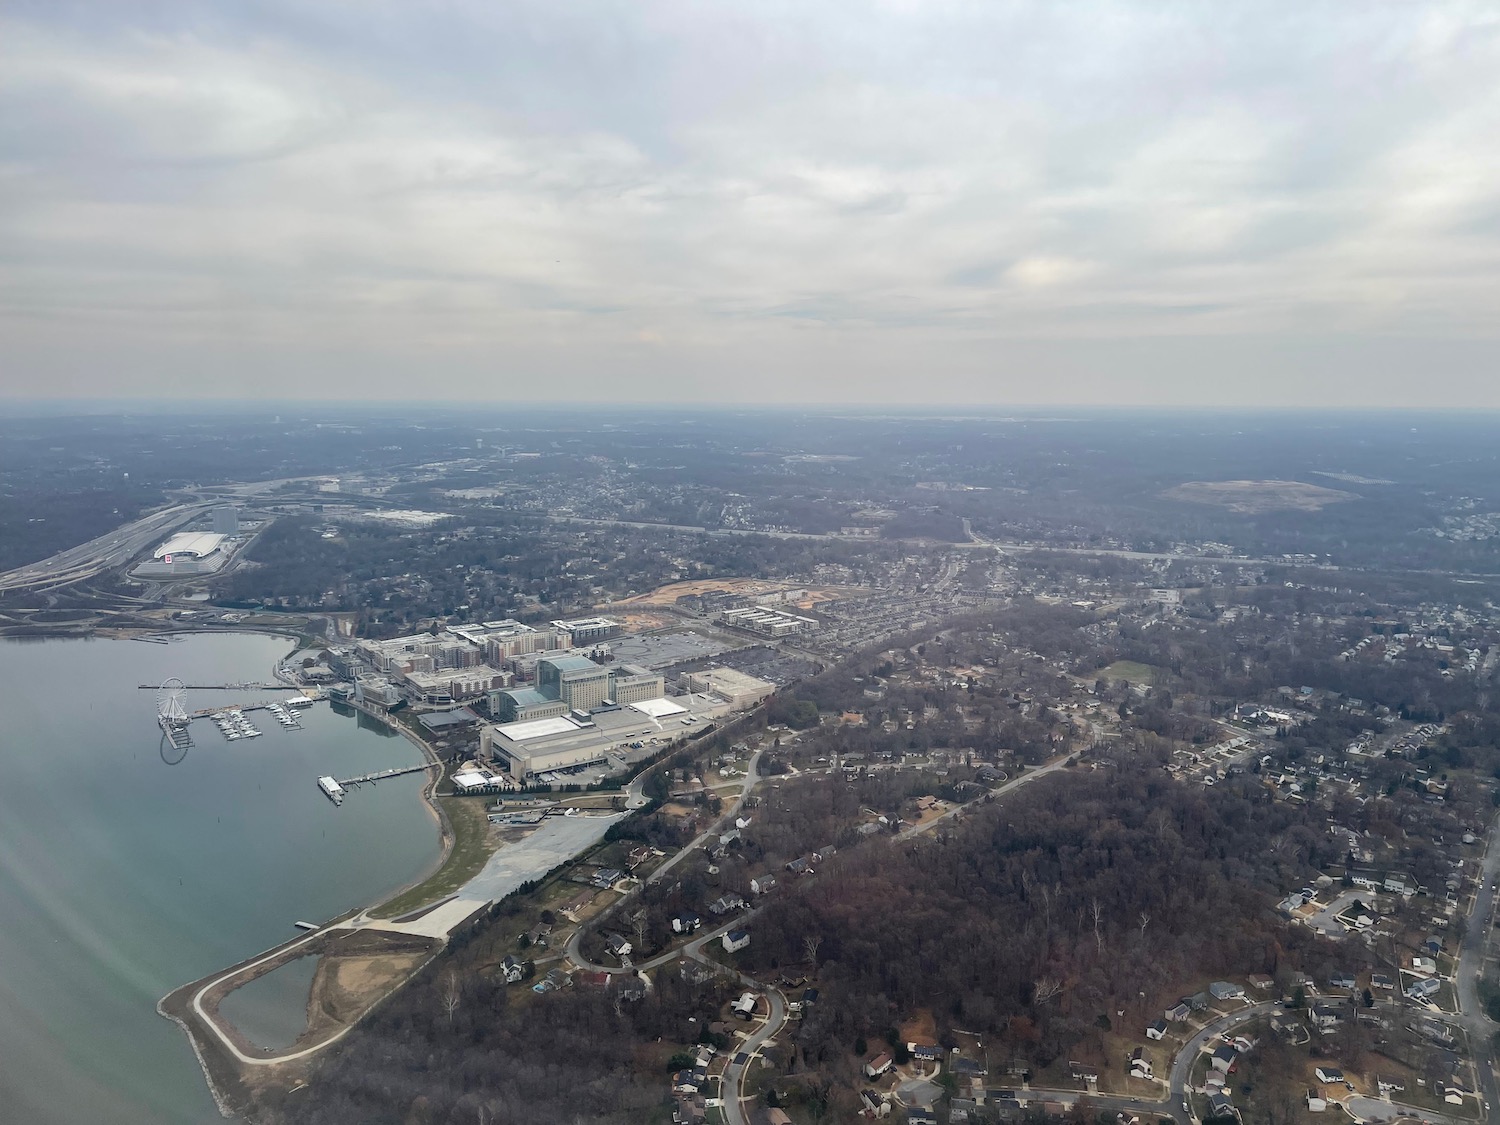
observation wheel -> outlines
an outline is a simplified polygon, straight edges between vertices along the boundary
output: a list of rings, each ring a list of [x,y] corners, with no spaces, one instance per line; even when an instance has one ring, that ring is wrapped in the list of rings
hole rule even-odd
[[[161,684],[156,693],[157,712],[159,720],[164,724],[174,726],[186,725],[190,720],[185,706],[186,686],[179,677],[170,677]]]

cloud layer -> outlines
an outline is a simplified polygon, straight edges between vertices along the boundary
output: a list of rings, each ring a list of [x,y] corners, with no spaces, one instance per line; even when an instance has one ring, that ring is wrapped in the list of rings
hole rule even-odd
[[[0,20],[0,389],[11,394],[245,394],[448,398],[1402,403],[1500,405],[1500,14],[1489,4],[1124,3],[630,4],[317,2],[198,5],[13,3]]]

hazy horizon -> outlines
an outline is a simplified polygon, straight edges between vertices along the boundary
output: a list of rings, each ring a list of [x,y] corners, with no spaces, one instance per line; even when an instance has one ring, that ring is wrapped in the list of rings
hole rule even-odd
[[[1472,3],[1309,8],[1283,1],[1186,8],[1119,2],[705,7],[680,2],[413,6],[312,0],[222,8],[128,0],[112,5],[17,2],[0,14],[0,395],[11,399],[190,398],[460,402],[859,403],[876,405],[1500,408],[1500,147],[1500,13]]]

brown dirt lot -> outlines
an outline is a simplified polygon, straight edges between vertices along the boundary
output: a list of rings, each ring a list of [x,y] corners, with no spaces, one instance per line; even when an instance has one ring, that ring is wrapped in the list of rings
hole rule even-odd
[[[327,1021],[337,1029],[356,1020],[378,999],[404,980],[426,958],[424,953],[410,952],[375,956],[325,958],[320,965],[313,983],[309,1006],[310,1031],[316,1031],[316,1025]]]
[[[900,1027],[899,1036],[903,1043],[937,1043],[935,1020],[930,1011],[922,1010],[917,1012],[905,1023]]]
[[[637,633],[680,624],[680,620],[665,612],[649,612],[632,611],[617,613],[613,615],[622,622],[624,631],[628,633]]]
[[[1360,498],[1353,493],[1295,481],[1273,480],[1233,480],[1229,481],[1200,481],[1186,482],[1160,494],[1168,499],[1223,507],[1238,514],[1256,515],[1283,510],[1315,512],[1331,504]]]

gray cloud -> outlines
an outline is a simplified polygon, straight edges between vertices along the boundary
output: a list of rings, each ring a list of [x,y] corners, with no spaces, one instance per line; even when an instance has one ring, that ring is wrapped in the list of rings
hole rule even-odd
[[[307,1],[258,5],[9,5],[0,24],[0,394],[300,394],[735,399],[1015,401],[1410,403],[1500,406],[1494,309],[1500,296],[1500,20],[1489,5],[895,3],[794,5],[451,3],[438,6]]]

